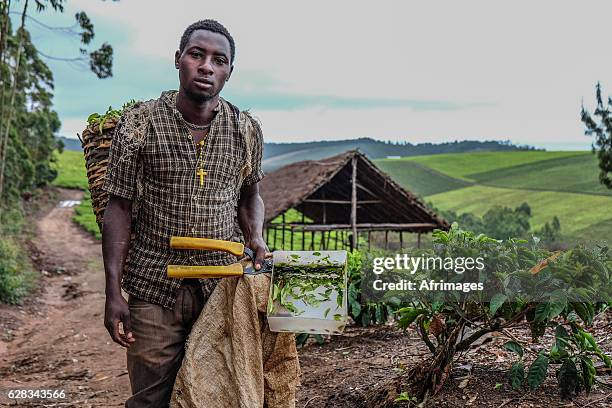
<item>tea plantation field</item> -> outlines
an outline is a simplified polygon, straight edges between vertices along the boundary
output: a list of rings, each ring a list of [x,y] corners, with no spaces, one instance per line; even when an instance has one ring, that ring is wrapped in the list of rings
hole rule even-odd
[[[570,240],[582,241],[599,240],[609,240],[612,232],[612,190],[608,190],[598,183],[597,159],[589,152],[555,152],[526,151],[522,152],[488,152],[432,155],[395,159],[375,160],[377,164],[401,184],[442,210],[453,210],[459,213],[472,212],[482,216],[493,204],[515,207],[526,201],[531,206],[533,217],[531,221],[532,228],[538,228],[555,215],[560,218],[563,234]],[[429,169],[419,173],[421,180],[415,181],[408,176],[416,165]],[[469,184],[461,187],[461,183]]]

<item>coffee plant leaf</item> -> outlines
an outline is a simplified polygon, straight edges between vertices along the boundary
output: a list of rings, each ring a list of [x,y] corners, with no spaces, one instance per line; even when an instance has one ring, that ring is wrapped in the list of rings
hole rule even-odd
[[[508,299],[507,295],[506,295],[502,293],[498,293],[492,297],[489,307],[490,312],[491,316],[495,316],[495,315],[497,311],[504,303]]]
[[[514,341],[509,341],[503,345],[508,350],[515,353],[521,357],[522,358],[524,354],[523,348],[518,342]]]
[[[527,380],[531,390],[535,390],[543,383],[546,378],[548,370],[549,360],[545,354],[541,352],[532,364],[529,369],[527,377]]]
[[[525,375],[524,364],[520,361],[513,364],[510,370],[509,375],[509,380],[511,387],[515,390],[520,388],[524,381]]]
[[[572,359],[568,358],[564,360],[561,366],[557,372],[557,378],[560,391],[562,398],[568,398],[575,394],[576,390],[578,386],[579,376],[575,363]]]
[[[589,392],[594,384],[595,380],[596,370],[592,361],[588,356],[580,356],[580,365],[581,367],[583,384],[586,391]]]

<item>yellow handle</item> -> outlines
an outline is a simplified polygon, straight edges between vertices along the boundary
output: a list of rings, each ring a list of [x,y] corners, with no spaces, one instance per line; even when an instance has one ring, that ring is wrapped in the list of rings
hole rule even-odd
[[[244,274],[242,265],[239,262],[225,266],[195,266],[173,265],[168,265],[167,272],[167,276],[171,278],[216,278],[240,276]]]
[[[170,240],[170,248],[182,249],[218,250],[226,252],[238,256],[242,256],[244,252],[244,246],[242,243],[229,241],[203,238],[185,237],[172,236]]]

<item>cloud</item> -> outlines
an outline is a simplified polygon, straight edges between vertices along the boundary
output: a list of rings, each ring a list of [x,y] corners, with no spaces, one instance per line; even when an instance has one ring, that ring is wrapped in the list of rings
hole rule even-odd
[[[390,108],[403,107],[418,111],[446,111],[467,109],[491,105],[487,103],[457,103],[452,101],[420,100],[375,98],[346,98],[328,95],[308,95],[273,93],[264,91],[257,93],[246,93],[230,92],[227,97],[237,103],[242,107],[248,108],[274,110],[286,110],[290,111],[306,109],[314,107],[320,107],[334,109],[359,109],[370,110],[376,108]]]
[[[384,139],[414,138],[425,141],[442,141],[456,138],[509,139],[517,142],[553,146],[557,144],[589,147],[590,140],[584,136],[578,112],[582,98],[589,107],[594,98],[594,84],[600,80],[606,89],[612,90],[612,56],[604,46],[612,3],[598,0],[586,4],[575,2],[517,0],[503,5],[485,0],[426,2],[382,0],[378,2],[332,1],[287,2],[280,0],[257,2],[227,0],[221,3],[186,0],[176,3],[139,0],[112,2],[71,0],[62,18],[71,23],[74,12],[83,8],[91,17],[96,29],[96,41],[109,40],[115,48],[115,77],[106,81],[95,80],[91,74],[58,64],[52,66],[56,79],[56,107],[64,123],[130,100],[157,97],[162,89],[177,88],[177,77],[171,61],[184,27],[200,18],[216,18],[228,27],[237,42],[236,70],[223,95],[243,108],[251,108],[264,119],[268,137],[278,140],[310,140],[367,136]],[[75,45],[40,36],[45,51],[70,55]]]

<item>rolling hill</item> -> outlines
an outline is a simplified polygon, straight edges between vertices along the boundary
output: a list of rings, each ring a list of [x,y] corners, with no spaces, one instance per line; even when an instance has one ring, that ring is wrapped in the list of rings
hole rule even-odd
[[[514,152],[488,152],[430,155],[397,159],[374,160],[380,167],[406,188],[422,196],[438,208],[463,213],[468,211],[482,216],[492,205],[501,205],[513,208],[526,201],[532,209],[531,229],[537,229],[557,215],[561,222],[562,232],[568,239],[578,241],[609,240],[612,235],[612,192],[599,184],[598,177],[597,159],[589,152],[564,152],[518,151]],[[421,166],[419,173],[415,172],[415,165]]]

